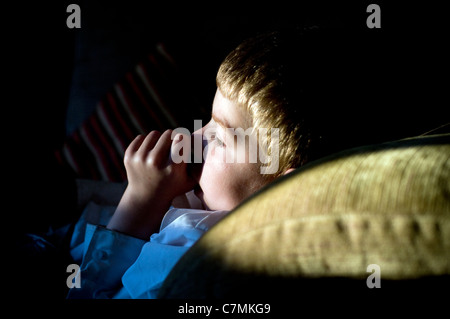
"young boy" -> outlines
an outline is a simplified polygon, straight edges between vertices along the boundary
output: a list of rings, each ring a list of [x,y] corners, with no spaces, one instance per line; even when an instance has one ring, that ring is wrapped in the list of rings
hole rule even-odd
[[[82,243],[73,239],[72,254],[76,262],[81,263],[79,288],[75,287],[70,290],[68,298],[155,298],[162,283],[172,268],[179,259],[200,236],[246,198],[276,178],[304,164],[314,157],[321,139],[313,130],[315,122],[311,114],[301,107],[307,93],[302,95],[302,65],[300,56],[305,54],[305,45],[295,32],[265,34],[246,41],[229,54],[221,65],[216,80],[218,88],[213,102],[211,122],[193,134],[193,139],[201,137],[203,141],[203,164],[200,170],[183,161],[177,163],[173,160],[174,150],[187,136],[173,133],[170,129],[161,134],[153,130],[146,136],[137,136],[127,149],[124,158],[128,181],[128,185],[112,217],[106,227],[87,225]],[[265,175],[261,169],[269,164],[264,156],[255,159],[250,140],[256,137],[259,154],[270,155],[270,161],[277,161],[277,169]],[[170,205],[182,196],[187,207],[177,209]],[[266,133],[275,128],[278,135]]]

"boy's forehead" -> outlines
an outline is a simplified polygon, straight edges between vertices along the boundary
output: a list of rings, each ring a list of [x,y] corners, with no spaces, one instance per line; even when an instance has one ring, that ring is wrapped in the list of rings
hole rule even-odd
[[[249,114],[245,111],[243,107],[232,101],[223,96],[224,95],[217,89],[213,104],[212,113],[212,117],[214,121],[220,125],[225,128],[241,128],[246,129],[250,127],[252,122]]]

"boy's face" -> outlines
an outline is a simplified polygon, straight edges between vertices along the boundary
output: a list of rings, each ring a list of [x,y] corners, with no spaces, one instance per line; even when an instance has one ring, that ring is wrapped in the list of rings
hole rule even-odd
[[[203,156],[204,165],[199,180],[199,187],[196,187],[195,193],[200,199],[208,210],[231,210],[247,197],[265,185],[268,181],[267,177],[260,173],[260,163],[249,160],[249,142],[243,143],[235,142],[240,138],[232,134],[239,134],[238,131],[244,131],[250,127],[250,116],[235,103],[227,99],[217,89],[213,104],[212,118],[208,124],[193,134],[202,134],[207,144]]]

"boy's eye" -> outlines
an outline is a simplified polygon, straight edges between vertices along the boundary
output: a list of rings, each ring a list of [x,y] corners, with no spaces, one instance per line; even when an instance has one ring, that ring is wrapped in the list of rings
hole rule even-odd
[[[216,142],[218,146],[222,147],[226,145],[225,144],[215,133],[213,136],[212,134],[212,139]]]

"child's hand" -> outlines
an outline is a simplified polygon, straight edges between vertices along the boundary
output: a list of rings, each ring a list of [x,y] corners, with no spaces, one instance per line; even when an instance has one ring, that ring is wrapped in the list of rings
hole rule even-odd
[[[128,188],[135,194],[143,198],[147,198],[153,195],[157,195],[159,200],[170,202],[173,198],[190,190],[195,186],[195,180],[187,174],[186,163],[182,162],[178,164],[172,162],[170,156],[171,146],[178,142],[176,138],[172,141],[172,130],[167,130],[162,134],[156,131],[152,131],[146,136],[140,135],[130,144],[125,153],[124,162],[126,168],[128,180]]]
[[[191,190],[197,182],[187,173],[186,163],[182,162],[178,164],[172,162],[170,155],[171,147],[178,142],[176,138],[172,141],[172,130],[167,130],[162,134],[154,130],[146,136],[139,136],[130,144],[125,153],[124,159],[128,180],[128,185],[117,209],[107,227],[139,238],[148,239],[149,235],[158,231],[162,218],[170,206],[172,200],[177,196]]]

